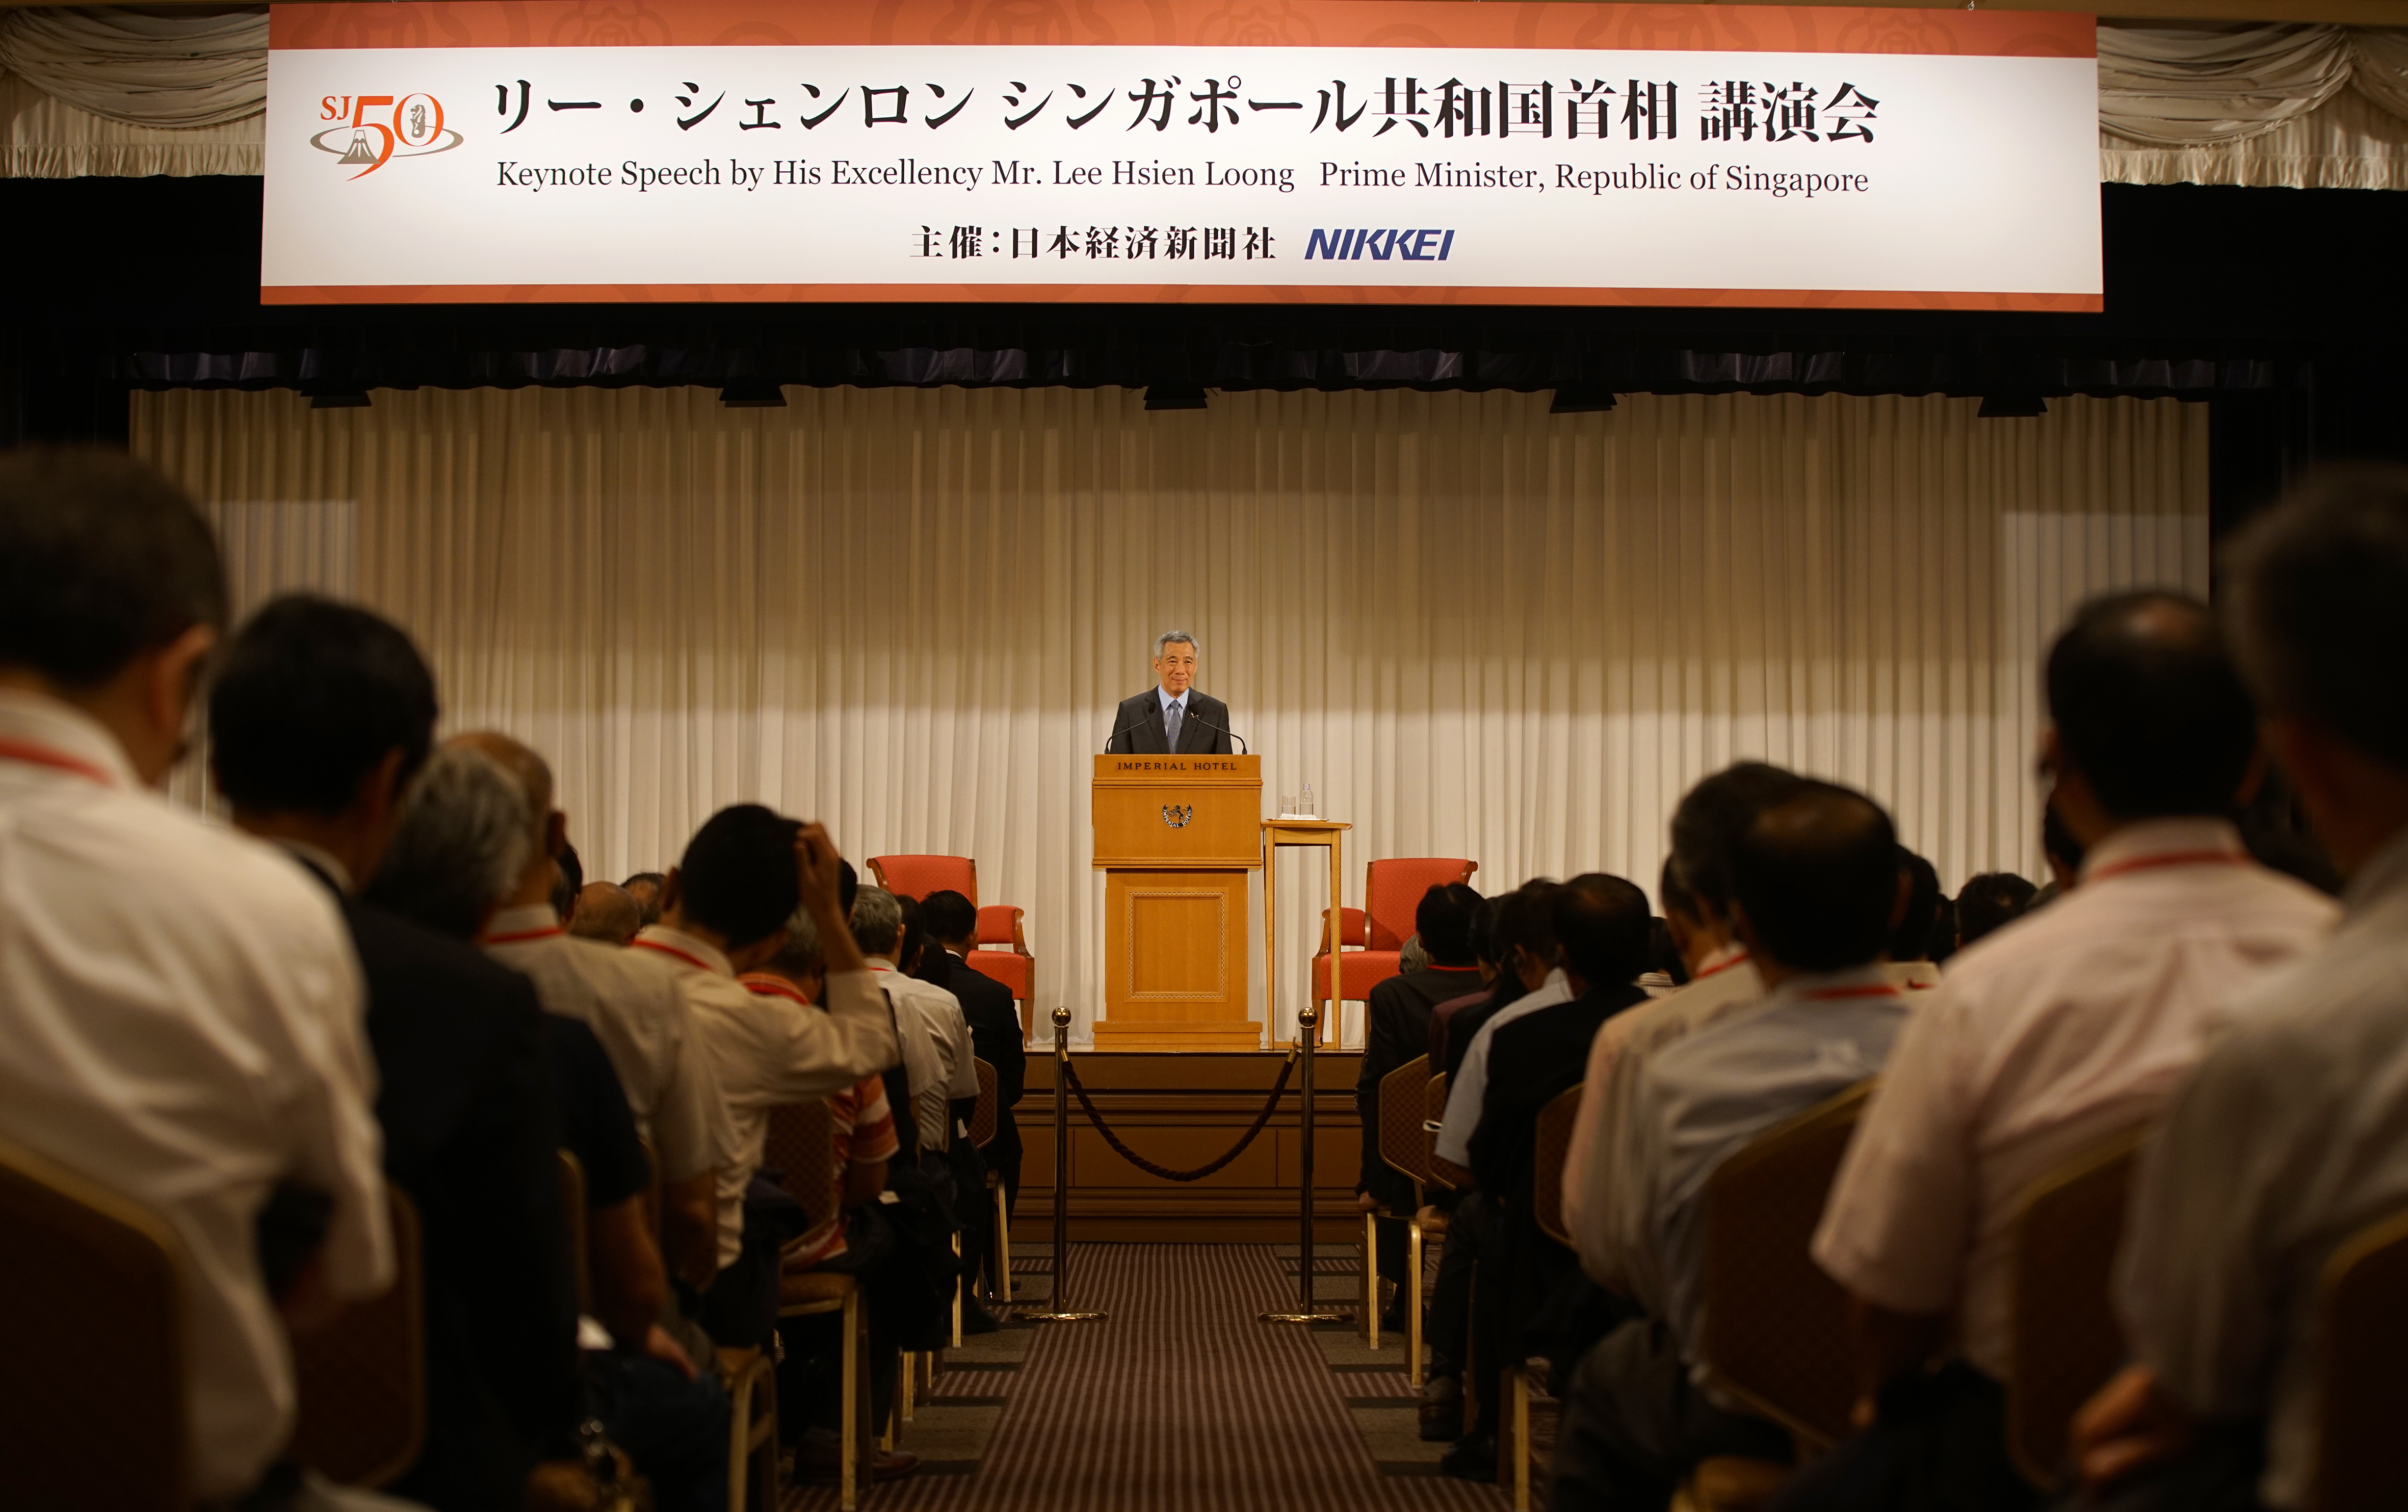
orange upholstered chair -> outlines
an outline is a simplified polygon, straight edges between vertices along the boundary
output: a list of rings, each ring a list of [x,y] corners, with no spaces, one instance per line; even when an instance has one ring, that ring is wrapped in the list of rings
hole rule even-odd
[[[1374,985],[1399,972],[1402,943],[1415,932],[1414,917],[1419,902],[1432,886],[1468,882],[1478,867],[1474,861],[1458,858],[1403,858],[1370,861],[1367,870],[1364,909],[1341,908],[1340,914],[1340,999],[1364,1001]],[[1321,952],[1313,960],[1313,1001],[1327,1001],[1330,944],[1326,928]]]
[[[971,968],[1008,986],[1020,1006],[1025,1040],[1034,994],[1035,962],[1025,943],[1023,922],[1025,910],[1008,904],[980,905],[975,859],[956,857],[922,855],[872,857],[867,864],[879,886],[898,895],[921,899],[937,890],[960,891],[977,909],[976,946],[967,958]]]

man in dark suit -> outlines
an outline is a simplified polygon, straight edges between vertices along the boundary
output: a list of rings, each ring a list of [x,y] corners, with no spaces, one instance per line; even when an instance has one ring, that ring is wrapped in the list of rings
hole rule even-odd
[[[986,1165],[999,1175],[1008,1213],[1015,1203],[1024,1146],[1012,1110],[1025,1095],[1025,1038],[1017,1005],[1009,987],[975,970],[966,961],[977,939],[976,908],[964,894],[951,890],[939,890],[920,901],[925,926],[937,951],[923,968],[929,980],[952,991],[961,1003],[978,1058],[995,1067],[997,1084],[996,1137],[982,1152]],[[992,1294],[1005,1295],[998,1283]]]
[[[1194,689],[1198,646],[1192,633],[1174,629],[1157,637],[1153,665],[1159,685],[1122,701],[1117,708],[1106,747],[1107,754],[1196,755],[1230,755],[1232,750],[1228,711],[1226,703]]]
[[[555,1163],[562,1130],[533,984],[473,947],[354,896],[375,873],[400,819],[406,788],[429,752],[437,708],[432,676],[403,631],[369,612],[323,599],[289,597],[267,605],[238,634],[213,687],[210,709],[213,766],[239,828],[283,845],[341,899],[365,974],[388,1178],[411,1198],[421,1217],[428,1422],[422,1454],[393,1490],[444,1510],[519,1506],[525,1476],[538,1460],[572,1455],[579,1411],[576,1316]]]

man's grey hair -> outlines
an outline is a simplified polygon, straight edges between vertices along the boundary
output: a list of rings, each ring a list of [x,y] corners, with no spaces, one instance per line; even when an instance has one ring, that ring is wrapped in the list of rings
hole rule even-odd
[[[893,957],[897,950],[902,931],[902,914],[899,900],[891,893],[876,887],[863,887],[858,891],[850,916],[851,928],[857,945],[867,955]]]
[[[366,896],[433,929],[460,938],[474,937],[494,907],[514,889],[525,867],[530,843],[525,794],[517,780],[496,761],[473,749],[446,744],[434,750],[413,783],[402,819]]]
[[[1190,631],[1174,629],[1163,633],[1156,638],[1154,647],[1154,658],[1159,660],[1167,645],[1176,642],[1187,644],[1195,654],[1200,655],[1200,644]]]

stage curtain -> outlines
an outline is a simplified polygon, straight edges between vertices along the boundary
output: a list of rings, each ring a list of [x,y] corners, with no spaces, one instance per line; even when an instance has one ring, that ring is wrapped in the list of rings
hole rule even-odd
[[[1265,761],[1266,800],[1311,782],[1325,816],[1349,820],[1347,902],[1356,904],[1372,857],[1469,856],[1483,890],[1600,868],[1655,888],[1670,807],[1693,780],[1741,756],[1762,756],[1869,788],[1950,884],[2000,866],[2039,878],[2037,657],[2073,601],[2112,585],[2207,583],[2207,409],[2172,400],[2059,398],[2041,419],[1977,420],[1972,399],[1628,395],[1612,413],[1550,416],[1546,395],[1400,391],[1214,394],[1209,410],[1148,412],[1129,389],[787,388],[785,409],[724,409],[709,389],[377,391],[372,409],[316,410],[288,392],[173,391],[135,395],[134,446],[190,485],[222,521],[238,602],[307,585],[355,596],[408,626],[439,671],[447,728],[505,727],[549,754],[590,876],[667,865],[695,824],[723,803],[754,799],[827,821],[850,856],[927,851],[976,857],[985,900],[1026,907],[1043,1003],[1069,1002],[1082,1036],[1100,992],[1101,883],[1090,870],[1089,768],[1116,699],[1148,687],[1151,637],[1176,626],[1200,637],[1202,679]],[[1283,1006],[1293,1010],[1321,893],[1304,852],[1283,871]]]

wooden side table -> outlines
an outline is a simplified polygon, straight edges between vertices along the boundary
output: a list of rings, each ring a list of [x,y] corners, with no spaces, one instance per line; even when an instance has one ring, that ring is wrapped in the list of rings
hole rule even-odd
[[[1333,943],[1329,1001],[1317,1027],[1316,1046],[1331,1044],[1337,1032],[1341,985],[1335,958],[1341,897],[1341,835],[1352,827],[1349,823],[1313,819],[1268,819],[1261,822],[1264,855],[1265,943],[1266,979],[1265,1021],[1269,1028],[1272,1048],[1285,1048],[1294,1042],[1277,1040],[1276,1002],[1279,957],[1276,945],[1276,850],[1284,847],[1325,847],[1329,858],[1328,907],[1325,914],[1326,938]]]

